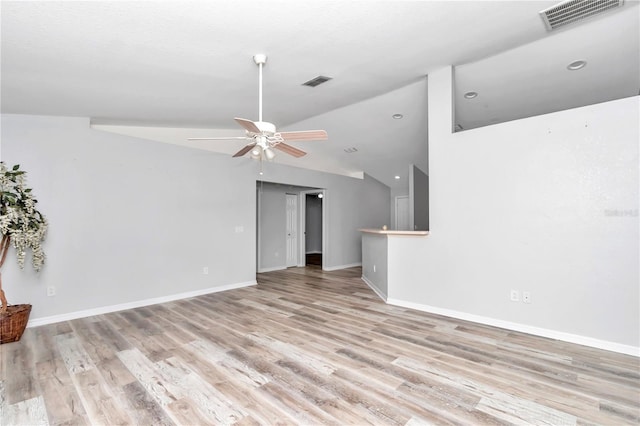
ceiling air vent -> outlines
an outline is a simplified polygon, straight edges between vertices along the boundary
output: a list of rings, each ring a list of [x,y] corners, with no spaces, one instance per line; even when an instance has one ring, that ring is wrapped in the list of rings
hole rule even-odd
[[[539,13],[548,31],[553,30],[561,26],[572,23],[623,5],[624,0],[568,0],[540,12]]]
[[[318,76],[302,84],[305,86],[314,87],[315,87],[332,79],[331,77],[322,76]]]

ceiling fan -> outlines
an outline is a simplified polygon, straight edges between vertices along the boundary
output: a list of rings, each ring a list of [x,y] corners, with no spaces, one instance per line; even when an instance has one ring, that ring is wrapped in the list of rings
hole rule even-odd
[[[188,138],[188,140],[231,140],[240,139],[248,141],[247,145],[232,156],[235,157],[240,157],[251,151],[251,157],[257,159],[265,158],[271,161],[275,156],[274,148],[295,157],[302,157],[307,153],[284,142],[293,141],[303,141],[326,140],[329,138],[325,130],[277,132],[274,124],[262,120],[262,71],[267,59],[266,55],[262,54],[257,54],[252,58],[259,68],[259,120],[256,122],[246,119],[240,118],[235,118],[236,122],[245,129],[247,135],[238,137],[219,137],[197,138]]]

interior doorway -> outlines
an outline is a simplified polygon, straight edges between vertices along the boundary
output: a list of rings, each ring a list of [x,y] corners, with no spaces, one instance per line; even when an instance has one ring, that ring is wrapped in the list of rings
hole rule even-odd
[[[315,211],[312,205],[316,200],[310,202],[311,216],[310,232],[320,232],[320,238],[315,234],[311,234],[312,239],[309,243],[310,258],[309,262],[310,266],[325,268],[329,255],[327,243],[327,220],[326,209],[327,193],[324,189],[258,181],[256,187],[256,272],[261,273],[285,269],[289,267],[305,267],[307,263],[307,239],[305,235],[307,224],[307,216],[305,212],[307,194],[312,194],[317,199],[319,193],[323,197],[320,212]]]

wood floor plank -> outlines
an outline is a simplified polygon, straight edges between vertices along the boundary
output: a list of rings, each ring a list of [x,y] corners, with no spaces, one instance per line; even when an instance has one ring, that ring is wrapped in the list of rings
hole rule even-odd
[[[43,399],[40,395],[39,397],[28,399],[8,406],[4,414],[7,425],[29,425],[34,426],[45,425],[49,425]]]
[[[226,373],[227,380],[240,382],[249,387],[260,387],[269,381],[269,379],[231,355],[228,351],[221,347],[205,340],[197,340],[185,345],[184,348],[188,350],[205,362],[214,363],[220,366],[220,370]]]
[[[91,425],[124,425],[133,424],[133,420],[129,414],[127,408],[118,402],[117,398],[110,389],[101,375],[98,369],[94,368],[72,375],[72,377],[90,421]]]
[[[119,352],[118,357],[157,403],[158,402],[161,406],[165,406],[179,399],[179,396],[172,392],[172,386],[169,380],[165,377],[161,375],[161,372],[157,371],[155,366],[137,347]]]
[[[34,332],[25,333],[22,338],[22,341],[17,344],[14,343],[0,346],[2,349],[0,361],[3,376],[0,379],[5,382],[6,402],[7,406],[38,397],[41,394],[37,388],[37,382],[33,351],[32,339]]]
[[[135,424],[144,425],[170,426],[175,424],[168,415],[146,391],[140,383],[136,381],[128,384],[123,387],[123,393],[127,401],[128,410]]]
[[[226,425],[235,423],[248,415],[242,407],[234,406],[231,401],[211,384],[198,375],[193,373],[191,369],[177,358],[174,357],[157,363],[157,367],[169,381],[174,389],[173,393],[178,395],[183,398],[189,398],[195,403],[197,408],[204,417],[210,419],[216,424],[222,424]]]
[[[95,368],[95,364],[80,342],[79,337],[73,333],[59,334],[54,338],[62,359],[66,366],[70,374],[78,374]]]
[[[360,268],[326,272],[315,266],[258,274],[259,285],[29,329],[20,342],[0,346],[0,424],[46,424],[263,425],[316,424],[353,425],[505,425],[509,424],[640,425],[640,358],[633,357],[385,304],[362,282]]]
[[[0,380],[0,421],[2,421],[6,416],[6,412],[8,404],[7,401],[6,392],[6,388],[4,380]],[[0,355],[2,355],[1,351]]]
[[[216,424],[213,420],[209,419],[198,410],[196,405],[188,398],[183,398],[169,403],[165,408],[168,414],[177,425],[189,425],[208,426],[206,425],[216,426]]]
[[[68,424],[90,424],[89,420],[77,390],[68,370],[62,358],[58,357],[53,359],[42,361],[36,364],[36,368],[38,381],[42,394],[47,396],[44,400],[49,421],[51,425]]]

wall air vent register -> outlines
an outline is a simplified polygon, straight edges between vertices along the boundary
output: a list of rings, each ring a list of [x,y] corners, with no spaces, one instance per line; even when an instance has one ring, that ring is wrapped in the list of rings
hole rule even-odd
[[[546,9],[539,13],[548,31],[552,31],[562,26],[579,21],[584,19],[604,12],[608,10],[622,6],[625,0],[568,0]]]
[[[322,76],[318,76],[302,84],[305,86],[314,87],[315,87],[328,81],[332,79],[331,77]]]

